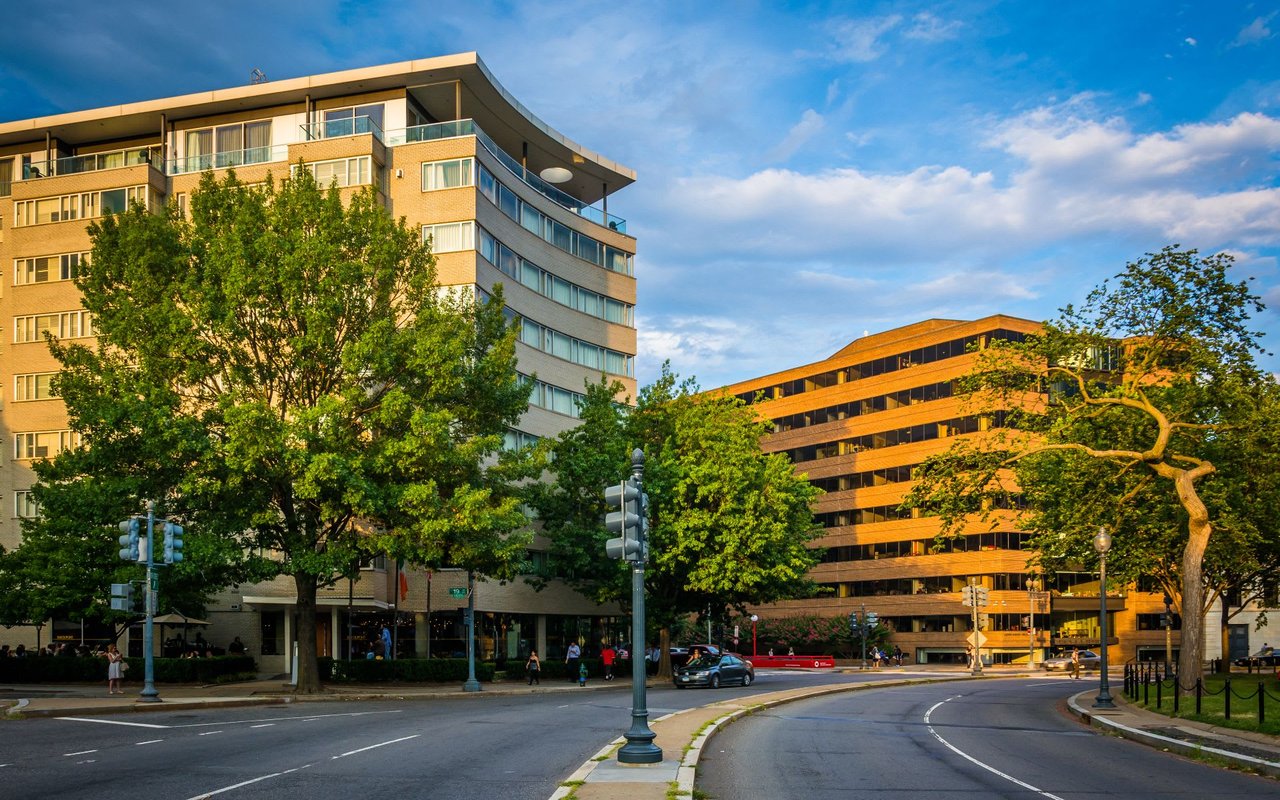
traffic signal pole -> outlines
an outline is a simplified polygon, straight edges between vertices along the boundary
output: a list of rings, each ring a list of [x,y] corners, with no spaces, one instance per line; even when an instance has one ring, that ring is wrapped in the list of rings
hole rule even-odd
[[[144,595],[145,615],[143,648],[144,652],[144,687],[140,694],[140,701],[145,702],[160,702],[159,695],[154,683],[154,612],[156,604],[156,581],[154,555],[154,501],[147,501],[146,542],[145,546],[146,556],[146,586]]]

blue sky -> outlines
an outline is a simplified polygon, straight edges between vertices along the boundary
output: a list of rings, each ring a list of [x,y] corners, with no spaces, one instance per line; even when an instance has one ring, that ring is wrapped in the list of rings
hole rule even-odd
[[[1272,350],[1280,350],[1280,2],[831,2],[827,3],[347,2],[93,3],[69,0],[0,30],[0,119],[14,119],[243,84],[254,67],[277,79],[475,49],[514,96],[563,134],[638,171],[638,182],[609,200],[638,239],[640,380],[648,383],[664,359],[708,388],[824,358],[854,338],[931,317],[968,319],[999,312],[1043,320],[1142,253],[1176,242],[1208,252],[1228,250],[1271,307],[1259,320]]]

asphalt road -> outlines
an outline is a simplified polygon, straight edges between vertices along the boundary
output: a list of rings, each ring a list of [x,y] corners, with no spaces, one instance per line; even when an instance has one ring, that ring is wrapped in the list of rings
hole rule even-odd
[[[353,797],[446,798],[453,800],[545,800],[576,768],[630,726],[630,684],[618,683],[606,690],[506,696],[463,695],[408,701],[298,703],[284,706],[115,715],[78,719],[45,718],[0,722],[0,797],[119,798],[295,798],[349,800]],[[648,704],[651,719],[670,712],[726,698],[811,684],[890,678],[893,674],[834,676],[830,674],[763,673],[751,689],[690,690],[650,689]]]
[[[1199,763],[1122,739],[1096,734],[1063,711],[1065,698],[1081,690],[1080,682],[1058,679],[993,679],[952,685],[923,685],[835,695],[783,705],[739,720],[718,733],[704,750],[697,774],[697,787],[714,800],[749,798],[881,798],[889,797],[1002,798],[1058,800],[1280,796],[1275,781]]]

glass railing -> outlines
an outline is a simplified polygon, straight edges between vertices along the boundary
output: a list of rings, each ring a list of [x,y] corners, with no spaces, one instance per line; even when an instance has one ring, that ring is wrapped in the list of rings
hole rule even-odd
[[[165,165],[165,172],[170,175],[176,175],[200,172],[207,170],[232,168],[239,166],[288,160],[288,145],[274,145],[212,154],[194,155],[168,161]]]
[[[385,137],[381,126],[368,116],[357,116],[357,117],[316,122],[301,126],[306,140],[310,141],[343,137],[366,134],[373,134],[375,138],[385,143]]]
[[[136,148],[60,158],[49,161],[32,162],[23,164],[23,180],[34,179],[112,169],[147,164],[159,165],[158,154],[150,148]]]
[[[622,233],[626,232],[626,220],[611,214],[606,215],[603,210],[584,203],[559,189],[524,168],[522,164],[495,143],[470,119],[465,119],[417,126],[387,132],[385,143],[391,146],[448,138],[474,135],[486,149],[508,169],[516,178],[557,204],[597,224]]]

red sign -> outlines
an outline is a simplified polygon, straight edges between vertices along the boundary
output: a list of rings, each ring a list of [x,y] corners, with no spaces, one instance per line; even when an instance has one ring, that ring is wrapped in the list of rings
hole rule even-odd
[[[830,669],[834,668],[834,656],[828,655],[819,655],[815,656],[805,655],[757,655],[753,656],[743,656],[751,662],[755,668],[793,668]]]

